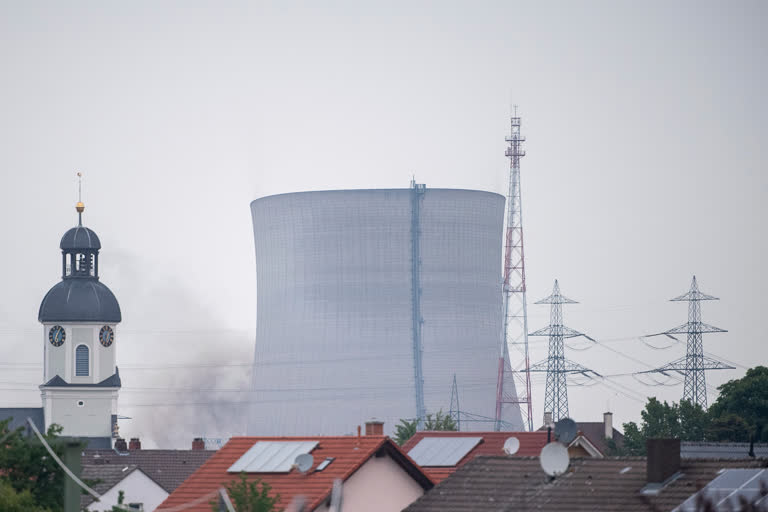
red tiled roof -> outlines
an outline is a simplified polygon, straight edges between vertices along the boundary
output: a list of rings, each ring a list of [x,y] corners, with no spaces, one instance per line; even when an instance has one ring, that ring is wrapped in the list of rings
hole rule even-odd
[[[429,477],[386,436],[349,436],[337,437],[308,436],[304,437],[234,437],[173,492],[159,508],[157,512],[193,502],[200,502],[184,511],[210,512],[209,503],[217,489],[239,478],[238,474],[228,473],[227,469],[258,441],[317,441],[318,445],[311,453],[314,459],[313,467],[304,475],[294,470],[287,473],[247,473],[248,481],[260,479],[272,487],[270,495],[281,495],[280,507],[287,507],[297,495],[303,495],[309,510],[314,509],[330,496],[334,479],[340,478],[344,482],[369,459],[383,449],[426,490],[434,486]],[[314,468],[328,457],[335,457],[334,461],[323,470],[315,473]]]
[[[406,454],[425,437],[481,437],[482,441],[462,458],[455,466],[445,467],[422,467],[423,471],[428,474],[434,482],[438,483],[449,476],[459,468],[475,457],[481,455],[504,455],[503,446],[505,441],[511,437],[515,437],[521,442],[518,452],[514,454],[515,457],[538,456],[543,448],[547,443],[547,432],[464,432],[442,431],[419,431],[403,445],[402,449]]]

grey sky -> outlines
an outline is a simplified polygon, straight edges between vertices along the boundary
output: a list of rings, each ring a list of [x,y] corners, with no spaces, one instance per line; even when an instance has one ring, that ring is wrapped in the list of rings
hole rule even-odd
[[[764,234],[766,179],[765,122],[767,115],[768,6],[763,2],[504,2],[277,3],[163,2],[0,2],[0,158],[4,195],[0,341],[4,376],[0,391],[0,401],[9,405],[36,404],[42,369],[5,368],[15,364],[41,365],[42,349],[37,310],[44,293],[60,278],[59,237],[75,222],[76,170],[84,172],[85,221],[102,239],[101,275],[123,306],[118,361],[122,371],[121,413],[136,418],[123,426],[124,434],[161,438],[147,416],[162,417],[181,435],[221,435],[242,430],[193,409],[130,406],[209,399],[130,388],[161,386],[191,387],[202,377],[213,387],[235,387],[245,379],[245,367],[186,370],[129,368],[139,366],[250,361],[255,329],[256,288],[249,201],[263,195],[301,190],[407,186],[412,173],[427,186],[505,191],[509,169],[504,153],[511,100],[520,105],[528,155],[521,161],[529,303],[547,295],[556,277],[566,295],[582,303],[565,309],[566,324],[604,341],[660,331],[686,322],[685,306],[666,300],[686,291],[695,272],[702,290],[723,300],[703,304],[704,320],[730,332],[704,337],[705,350],[747,366],[767,363],[761,327],[768,279],[760,264],[768,259]],[[571,389],[571,414],[578,420],[597,420],[608,405],[620,422],[638,418],[641,404],[602,386]],[[598,346],[568,357],[605,374],[634,371],[638,365]],[[610,347],[655,365],[684,355],[683,345],[656,352],[636,340],[608,342]],[[682,387],[644,387],[629,377],[618,381],[641,394],[678,400]],[[529,307],[531,330],[548,323],[547,306]],[[707,375],[712,385],[743,375],[742,368]],[[536,422],[540,420],[543,388],[539,379],[534,388]],[[533,361],[545,357],[545,344],[533,338]],[[230,392],[207,397],[234,399],[240,395]],[[188,444],[170,435],[162,442]]]

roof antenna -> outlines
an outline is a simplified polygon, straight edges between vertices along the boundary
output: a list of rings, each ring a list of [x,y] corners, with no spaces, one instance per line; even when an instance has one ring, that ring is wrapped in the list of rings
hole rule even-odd
[[[77,171],[78,183],[78,201],[76,205],[76,209],[78,213],[78,226],[82,228],[82,213],[84,210],[84,205],[82,201],[82,173]]]

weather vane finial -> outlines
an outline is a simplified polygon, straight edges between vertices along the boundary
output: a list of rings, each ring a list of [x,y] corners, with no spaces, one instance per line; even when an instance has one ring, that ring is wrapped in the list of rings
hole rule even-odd
[[[79,226],[82,226],[82,213],[84,210],[84,204],[82,201],[82,173],[77,171],[78,183],[78,201],[76,205],[76,209],[78,213],[78,222]]]

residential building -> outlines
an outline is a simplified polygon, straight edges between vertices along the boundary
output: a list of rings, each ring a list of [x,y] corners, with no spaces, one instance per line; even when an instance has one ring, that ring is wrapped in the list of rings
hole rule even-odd
[[[602,456],[609,456],[613,455],[610,444],[612,444],[618,448],[623,447],[624,435],[613,426],[613,414],[610,412],[604,412],[602,422],[577,422],[578,431],[581,435],[589,440]],[[545,412],[544,424],[538,431],[546,431],[548,427],[554,429],[554,424],[551,420],[551,414]]]
[[[517,448],[513,455],[516,457],[537,456],[553,435],[545,431],[527,432],[464,432],[442,431],[419,431],[401,447],[437,484],[477,456],[507,454],[504,448],[506,442],[512,438],[517,439]],[[604,457],[591,440],[582,435],[578,435],[569,445],[568,450],[571,457]]]
[[[271,486],[270,495],[280,495],[280,506],[287,512],[294,512],[298,503],[302,500],[307,511],[327,511],[331,498],[334,481],[341,481],[343,500],[341,511],[398,512],[432,488],[433,482],[395,443],[382,434],[381,423],[367,426],[367,435],[335,437],[318,436],[296,437],[233,437],[168,497],[156,512],[188,504],[187,512],[210,512],[210,501],[217,499],[217,490],[240,478],[241,471],[246,473],[248,481],[260,480]],[[309,462],[302,472],[294,463],[300,454]]]
[[[84,494],[81,498],[81,507],[92,512],[110,510],[117,502],[120,490],[124,492],[125,504],[134,504],[144,512],[153,512],[183,482],[214,454],[214,450],[205,450],[200,439],[193,443],[193,450],[183,450],[142,449],[140,439],[133,438],[128,447],[122,446],[123,450],[85,450],[82,456],[82,480],[93,482],[92,488],[103,497],[97,502],[89,495]],[[115,447],[121,448],[124,441],[118,440]]]

